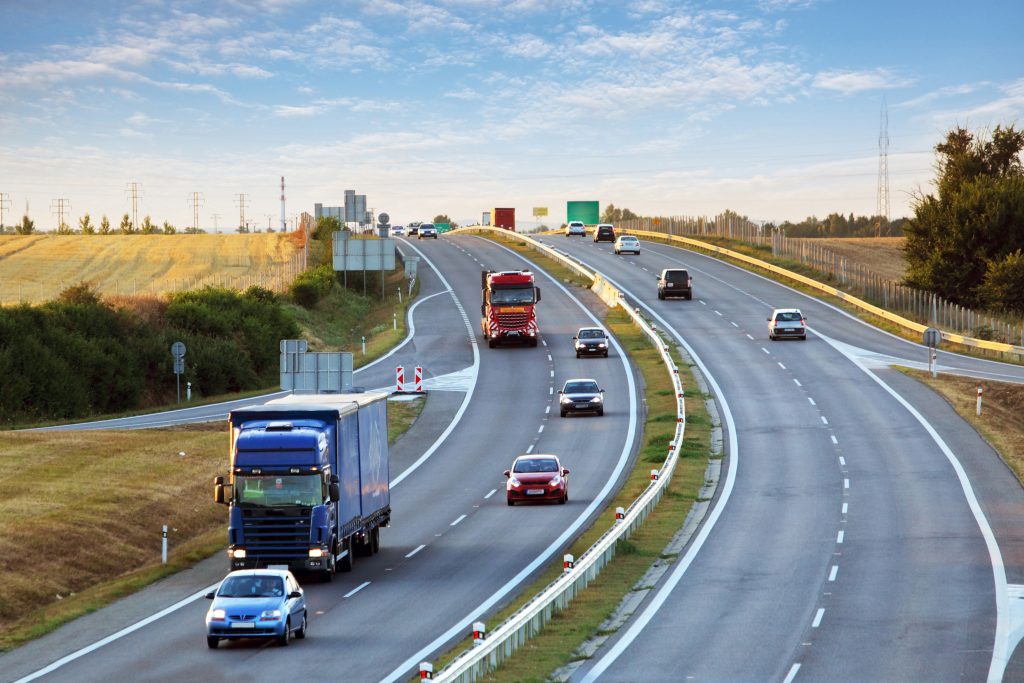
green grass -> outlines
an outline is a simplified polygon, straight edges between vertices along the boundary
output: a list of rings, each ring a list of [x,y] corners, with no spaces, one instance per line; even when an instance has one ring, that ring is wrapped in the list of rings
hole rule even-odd
[[[622,599],[661,555],[665,547],[682,525],[701,489],[709,456],[711,427],[701,395],[687,367],[677,358],[685,390],[687,419],[686,440],[672,480],[663,498],[642,527],[629,538],[618,543],[616,556],[589,587],[577,596],[567,609],[557,614],[540,635],[530,640],[497,670],[481,679],[489,681],[545,681],[553,671],[571,661],[573,651],[597,631],[602,622],[610,616]],[[579,558],[612,524],[611,513],[617,506],[628,507],[649,484],[650,470],[664,462],[668,445],[675,433],[676,401],[670,378],[659,354],[624,311],[617,308],[607,314],[605,324],[619,341],[643,376],[648,414],[643,428],[641,449],[629,477],[595,524],[583,532],[565,551]],[[535,581],[524,589],[520,597],[486,620],[492,630],[562,573],[562,563],[560,559],[552,562]],[[434,662],[436,672],[459,652],[472,645],[468,638]],[[534,253],[530,257],[547,270],[555,270],[552,260]]]

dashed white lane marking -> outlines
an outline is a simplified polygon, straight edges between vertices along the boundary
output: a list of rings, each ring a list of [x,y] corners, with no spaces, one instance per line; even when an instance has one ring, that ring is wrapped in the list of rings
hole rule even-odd
[[[802,385],[798,379],[794,378],[793,381],[798,387],[802,387]]]
[[[845,457],[841,456],[839,458],[839,462],[841,466],[845,467],[846,465]],[[833,437],[834,443],[838,443],[835,439],[834,435]]]
[[[842,506],[842,514],[845,515],[848,513],[848,503],[843,503]]]
[[[407,558],[411,558],[412,557],[425,548],[427,546],[424,544],[422,544],[404,556]]]
[[[783,363],[779,362],[778,361],[778,365],[781,369],[785,370],[787,369],[785,365]],[[753,339],[752,336],[751,339]],[[749,334],[748,336],[750,336]]]
[[[722,313],[720,311],[716,310],[715,309],[714,313],[719,316],[722,316]]]
[[[455,526],[457,525],[467,517],[467,515],[466,514],[462,514],[449,525],[451,526]]]
[[[823,424],[828,425],[829,423],[826,417],[822,415],[820,417]]]
[[[813,398],[811,397],[807,397],[807,398],[809,402],[812,406],[816,406],[816,404]]]
[[[849,479],[848,478],[844,478],[844,489],[849,489],[850,487]]]
[[[752,337],[749,333],[745,335],[747,336],[746,337],[751,340],[754,340],[753,335]]]
[[[789,672],[783,682],[784,683],[792,683],[800,668],[802,664],[798,663],[794,663],[791,668]]]
[[[648,268],[644,267],[642,267],[642,270],[649,272]]]
[[[767,348],[761,347],[761,350],[766,354],[770,355],[770,353]]]
[[[837,536],[837,544],[842,544],[844,541],[845,532],[843,530],[839,530]]]
[[[492,489],[489,493],[484,496],[484,499],[488,499],[496,493],[497,489]]]
[[[553,387],[549,387],[549,395],[553,395]]]
[[[546,407],[545,414],[549,414],[550,412],[551,406],[549,405],[547,406]]]
[[[735,322],[731,322],[731,325],[734,327],[738,328],[739,326]]]
[[[361,584],[349,592],[344,595],[343,598],[348,598],[360,591],[369,585],[370,585],[371,581],[366,581]]]
[[[701,300],[699,300],[699,303],[702,305],[707,305],[705,301]]]
[[[530,454],[532,451],[534,446],[535,445],[531,444],[526,451],[526,454]]]
[[[830,582],[835,582],[838,570],[838,565],[833,565],[831,568],[828,580]]]
[[[820,625],[825,612],[825,608],[819,608],[812,623],[812,628],[818,628]]]
[[[547,360],[550,362],[552,362],[552,357],[549,353],[547,356]]]
[[[547,344],[545,340],[541,340],[542,345],[546,347],[547,345]]]
[[[554,378],[554,372],[552,369],[550,372],[550,377]]]
[[[538,431],[538,433],[542,433],[544,429],[544,425],[540,425]]]

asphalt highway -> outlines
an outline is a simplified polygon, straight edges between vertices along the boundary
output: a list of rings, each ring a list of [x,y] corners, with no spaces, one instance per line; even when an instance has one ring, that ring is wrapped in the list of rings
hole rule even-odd
[[[699,536],[624,628],[575,674],[574,680],[629,681],[662,680],[666,670],[677,680],[724,681],[949,681],[999,679],[1016,623],[1009,596],[1024,577],[1024,497],[1018,482],[984,440],[929,390],[888,366],[923,362],[925,349],[872,328],[832,306],[720,261],[673,247],[644,242],[640,255],[614,256],[610,245],[551,235],[543,241],[573,255],[611,279],[693,353],[712,380],[727,423],[727,464],[734,478],[727,500],[720,487],[714,526]],[[807,341],[768,341],[766,319],[773,306],[802,309],[811,330]],[[967,374],[1022,381],[1023,368],[940,352],[940,366]],[[665,267],[686,267],[693,277],[694,300],[657,300],[655,275]],[[1012,664],[1005,680],[1019,680]]]
[[[430,391],[422,417],[392,449],[392,526],[381,533],[381,552],[373,558],[358,558],[353,573],[337,575],[331,584],[305,584],[311,613],[309,637],[285,649],[261,642],[224,642],[216,651],[206,649],[203,619],[208,603],[197,597],[226,573],[226,559],[219,556],[0,657],[0,680],[109,681],[251,680],[255,681],[310,680],[329,676],[349,680],[400,680],[415,674],[418,663],[468,634],[473,621],[507,603],[540,568],[558,556],[616,487],[636,447],[638,398],[631,369],[617,348],[608,359],[576,359],[570,340],[577,327],[594,323],[586,308],[542,275],[537,278],[544,295],[539,311],[543,346],[487,349],[479,333],[480,269],[516,269],[526,265],[517,255],[487,241],[469,237],[455,237],[407,244],[430,260],[419,269],[424,280],[424,304],[415,317],[414,345],[381,366],[381,376],[393,381],[394,364],[421,363],[442,388]],[[556,453],[571,470],[569,504],[506,507],[502,474],[517,453]],[[605,417],[558,418],[557,389],[571,377],[594,377],[607,392]],[[587,290],[576,290],[591,307],[601,306]]]

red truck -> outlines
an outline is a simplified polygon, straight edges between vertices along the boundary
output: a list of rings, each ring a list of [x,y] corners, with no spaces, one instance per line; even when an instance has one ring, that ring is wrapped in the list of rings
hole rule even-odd
[[[515,208],[493,208],[491,215],[491,224],[493,227],[506,229],[515,232]]]
[[[541,299],[541,291],[535,284],[534,274],[530,271],[505,271],[497,272],[484,270],[481,274],[482,292],[482,303],[481,308],[483,337],[487,339],[490,348],[495,348],[500,341],[518,341],[533,347],[537,347],[539,332],[536,314],[536,305]]]

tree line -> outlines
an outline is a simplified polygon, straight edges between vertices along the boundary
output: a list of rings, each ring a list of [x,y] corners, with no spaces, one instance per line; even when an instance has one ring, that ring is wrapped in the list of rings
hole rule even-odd
[[[113,226],[107,216],[103,215],[98,225],[92,222],[91,214],[87,213],[78,219],[78,229],[74,230],[65,222],[60,223],[55,234],[81,234],[85,235],[104,234],[175,234],[179,232],[178,228],[165,220],[162,225],[155,224],[148,214],[136,227],[128,213],[123,215],[118,226]],[[37,233],[35,222],[27,214],[22,217],[21,221],[13,226],[14,234],[28,235]],[[206,231],[200,228],[189,227],[182,230],[183,233],[205,233]]]

